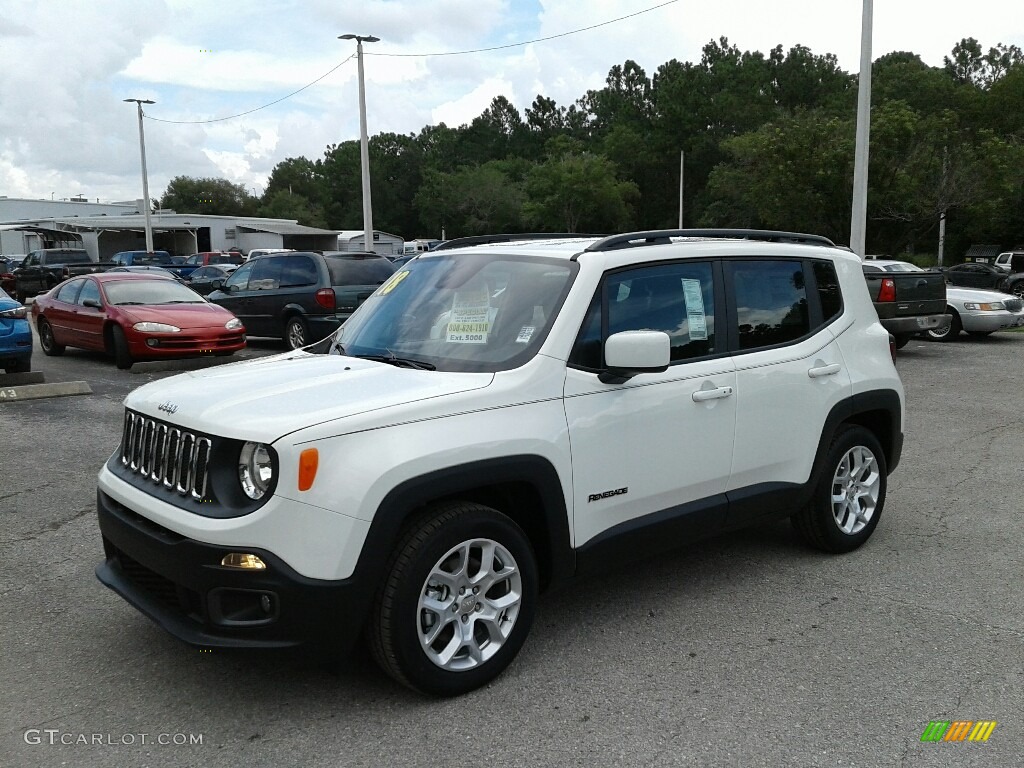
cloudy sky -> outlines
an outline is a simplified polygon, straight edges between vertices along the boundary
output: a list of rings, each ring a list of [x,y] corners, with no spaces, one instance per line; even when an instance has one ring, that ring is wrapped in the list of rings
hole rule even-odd
[[[845,71],[858,71],[862,0],[451,0],[0,0],[0,195],[49,199],[83,195],[93,200],[129,200],[141,197],[137,112],[124,98],[147,98],[145,129],[151,195],[160,196],[173,176],[224,177],[259,194],[273,166],[288,157],[320,158],[327,145],[359,137],[357,73],[353,42],[336,39],[344,33],[380,36],[381,42],[366,46],[365,68],[369,132],[417,133],[426,124],[471,122],[497,95],[504,95],[522,111],[540,93],[568,106],[588,89],[601,87],[610,67],[632,58],[651,75],[666,60],[698,61],[703,44],[723,36],[744,51],[802,44],[819,54],[835,53]],[[1001,42],[1024,47],[1024,19],[1019,0],[875,0],[873,57],[897,50],[913,51],[937,67],[960,39],[974,36],[986,48]],[[457,55],[435,54],[507,45],[566,33],[631,14],[639,15],[596,29],[495,51]],[[206,122],[253,110],[323,77],[300,93],[242,117]]]

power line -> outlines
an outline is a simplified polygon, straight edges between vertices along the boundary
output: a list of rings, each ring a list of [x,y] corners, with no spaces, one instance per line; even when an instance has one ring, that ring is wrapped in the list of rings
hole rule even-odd
[[[153,121],[166,123],[179,124],[204,124],[228,120],[250,114],[272,106],[292,97],[305,90],[324,79],[349,61],[356,57],[354,53],[327,72],[313,81],[290,93],[264,105],[236,114],[223,117],[204,120],[188,121],[169,120],[154,117],[144,114],[145,118]]]
[[[548,41],[573,35],[616,23],[624,20],[648,13],[678,2],[680,0],[668,0],[661,4],[620,17],[596,24],[566,32],[525,41],[496,46],[458,51],[437,52],[429,53],[402,53],[366,52],[366,55],[386,57],[429,57],[452,56],[494,51],[524,46],[535,43]]]
[[[508,49],[561,38],[603,27],[645,14],[679,2],[679,0],[667,0],[666,2],[629,14],[596,24],[557,34],[525,41],[496,46],[458,51],[451,51],[427,53],[387,53],[367,52],[367,55],[389,57],[433,57],[462,55]],[[144,114],[145,118],[153,121],[174,124],[205,124],[224,121],[247,115],[275,105],[292,97],[321,81],[355,57],[355,52],[326,73],[309,83],[290,93],[264,105],[236,114],[223,117],[204,120],[185,121],[161,119]]]

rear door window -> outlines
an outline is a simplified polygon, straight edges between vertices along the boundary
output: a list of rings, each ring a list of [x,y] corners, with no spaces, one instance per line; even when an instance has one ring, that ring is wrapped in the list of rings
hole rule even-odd
[[[393,264],[385,258],[377,256],[370,257],[348,256],[325,256],[331,279],[331,284],[335,286],[356,285],[376,285],[384,283],[395,271]]]
[[[810,332],[809,309],[802,262],[797,260],[777,260],[765,259],[753,261],[740,260],[727,262],[734,301],[735,324],[738,332],[738,350],[743,351],[782,344],[801,338]]]

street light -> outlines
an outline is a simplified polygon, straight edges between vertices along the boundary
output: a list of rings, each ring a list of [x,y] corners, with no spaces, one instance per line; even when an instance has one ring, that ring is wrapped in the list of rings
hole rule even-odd
[[[148,179],[144,138],[142,104],[151,104],[156,103],[152,100],[124,98],[124,102],[132,102],[137,103],[142,176],[144,200],[145,228],[146,252],[154,252],[153,235],[150,210],[151,206],[148,185]]]
[[[362,42],[374,43],[380,40],[374,36],[363,36],[351,34],[340,35],[338,39],[357,41],[358,80],[359,88],[360,130],[361,136],[360,140],[361,160],[363,215],[365,251],[374,251],[373,242],[373,230],[367,130]]]

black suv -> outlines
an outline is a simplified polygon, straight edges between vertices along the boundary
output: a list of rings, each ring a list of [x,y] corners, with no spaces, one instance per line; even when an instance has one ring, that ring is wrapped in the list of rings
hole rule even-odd
[[[248,336],[281,336],[292,350],[324,338],[338,328],[358,306],[395,272],[395,268],[387,258],[372,253],[328,252],[301,251],[267,255],[243,264],[214,291],[208,296],[209,300],[232,311],[244,323]]]

